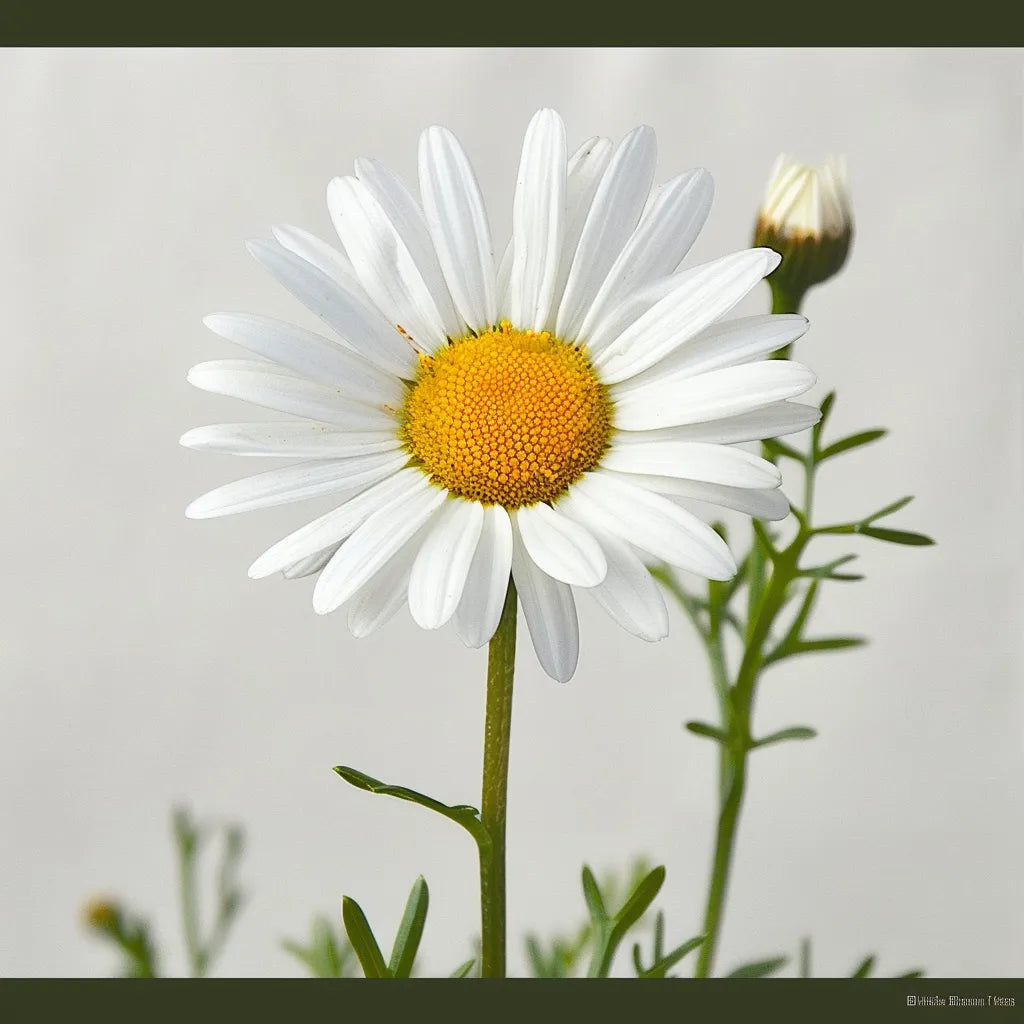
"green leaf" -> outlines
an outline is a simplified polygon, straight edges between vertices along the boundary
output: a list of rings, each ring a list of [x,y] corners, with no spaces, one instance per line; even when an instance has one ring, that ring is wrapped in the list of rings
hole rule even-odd
[[[848,554],[823,565],[810,568],[799,569],[797,573],[799,577],[815,579],[831,579],[835,578],[846,579],[855,577],[839,576],[835,575],[837,569],[855,560],[858,556],[854,554]]]
[[[889,529],[863,525],[856,531],[864,535],[892,543],[911,546],[929,546],[935,544],[934,540],[925,535],[907,531]]]
[[[366,978],[387,978],[391,975],[364,913],[356,901],[345,895],[342,902],[342,915],[347,934],[363,969]]]
[[[722,730],[709,724],[697,721],[690,721],[685,723],[685,728],[693,733],[713,740],[724,745],[729,744],[730,738],[728,734]]]
[[[764,451],[776,457],[784,457],[789,458],[802,464],[806,462],[805,456],[793,448],[777,439],[766,439],[762,442]]]
[[[922,969],[915,969],[898,975],[895,977],[902,979],[915,979],[924,977],[926,972]]]
[[[849,436],[831,444],[817,454],[819,461],[823,461],[836,455],[871,443],[886,436],[888,431],[884,429],[872,429]]]
[[[596,926],[603,927],[610,920],[595,878],[590,868],[584,864],[582,871],[582,882],[585,898],[590,915]]]
[[[903,509],[913,501],[913,496],[907,496],[894,502],[877,512],[863,520],[864,524],[869,524]]]
[[[864,646],[867,642],[866,638],[860,637],[829,637],[802,641],[793,649],[792,654],[801,654],[819,651],[833,650]]]
[[[868,955],[855,970],[852,976],[854,978],[865,978],[869,976],[874,966],[876,958],[874,955]]]
[[[812,428],[812,450],[816,453],[818,452],[822,432],[832,409],[836,398],[836,391],[831,391],[823,400],[820,407],[821,417],[818,422]]]
[[[482,830],[479,810],[469,805],[447,805],[429,796],[404,787],[387,784],[353,768],[345,766],[336,766],[333,770],[344,780],[358,789],[375,794],[392,796],[396,798],[415,803],[457,822],[477,837]]]
[[[668,971],[685,957],[689,953],[703,944],[706,936],[698,936],[688,940],[672,951],[660,958],[650,968],[636,971],[639,978],[664,978]],[[639,968],[639,945],[634,945],[634,964]]]
[[[817,734],[815,730],[809,727],[796,726],[781,730],[754,742],[753,748],[763,747],[772,744],[789,740],[806,739],[814,738]]]
[[[466,978],[476,963],[475,958],[470,958],[454,970],[449,976],[452,978]]]
[[[643,878],[636,887],[623,906],[616,914],[613,919],[613,931],[623,934],[638,921],[650,907],[664,883],[666,872],[664,866],[658,866]]]
[[[423,876],[419,876],[412,887],[395,940],[388,968],[394,978],[410,978],[414,961],[422,935],[429,903],[429,891]]]
[[[761,978],[770,976],[783,968],[788,962],[788,957],[784,956],[750,963],[737,968],[727,976],[731,978]]]

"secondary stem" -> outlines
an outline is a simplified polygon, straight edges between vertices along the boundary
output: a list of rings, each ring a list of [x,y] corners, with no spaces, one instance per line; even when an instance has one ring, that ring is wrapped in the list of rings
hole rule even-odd
[[[505,837],[508,769],[516,639],[517,597],[515,585],[510,578],[503,609],[498,627],[489,645],[481,811],[481,819],[490,841],[480,846],[481,916],[482,941],[481,977],[502,978],[506,970],[506,896]]]

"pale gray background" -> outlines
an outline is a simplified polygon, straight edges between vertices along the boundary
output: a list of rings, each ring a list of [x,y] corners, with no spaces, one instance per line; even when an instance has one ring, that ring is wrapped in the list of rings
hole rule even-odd
[[[185,521],[188,500],[262,465],[177,448],[186,428],[260,414],[185,385],[190,364],[237,354],[201,326],[202,314],[226,307],[315,322],[244,253],[243,241],[287,221],[330,236],[323,189],[359,155],[376,155],[411,178],[419,130],[438,121],[453,128],[473,157],[503,245],[522,132],[538,106],[559,108],[573,143],[647,122],[659,132],[659,181],[700,163],[717,179],[716,207],[691,259],[701,261],[745,246],[769,168],[780,149],[810,161],[838,151],[849,157],[858,232],[847,271],[806,303],[813,327],[798,352],[821,377],[812,398],[838,387],[837,431],[888,425],[892,437],[822,473],[820,506],[826,515],[866,513],[909,492],[919,500],[893,523],[933,533],[940,546],[924,551],[858,542],[868,581],[827,591],[817,629],[868,634],[871,647],[773,669],[758,704],[760,729],[811,723],[820,738],[755,755],[719,966],[789,950],[812,933],[819,974],[846,974],[865,953],[878,951],[883,974],[921,965],[934,975],[1019,975],[1024,960],[1022,775],[1021,396],[1021,52],[994,50],[511,50],[6,51],[0,62],[0,196],[5,476],[2,535],[0,771],[0,971],[5,975],[106,974],[115,957],[82,931],[77,910],[87,895],[112,890],[151,914],[181,970],[168,810],[176,800],[247,825],[251,847],[242,875],[253,897],[218,974],[300,974],[277,942],[304,933],[313,910],[335,913],[342,892],[356,896],[388,943],[412,878],[424,872],[433,891],[423,968],[445,972],[465,958],[477,921],[474,849],[460,829],[413,806],[354,792],[329,771],[339,761],[454,801],[477,802],[485,653],[465,651],[451,632],[421,633],[404,613],[373,639],[353,641],[341,616],[315,616],[308,582],[248,581],[245,567],[270,543],[320,511],[308,504],[212,522]],[[680,731],[681,721],[714,713],[700,648],[678,614],[669,640],[649,646],[620,632],[583,599],[580,672],[564,687],[543,676],[528,645],[520,647],[509,814],[512,968],[523,971],[522,932],[563,928],[581,918],[580,862],[609,868],[643,852],[669,868],[662,900],[675,941],[698,931],[712,831],[712,745]],[[763,286],[743,309],[764,309]]]

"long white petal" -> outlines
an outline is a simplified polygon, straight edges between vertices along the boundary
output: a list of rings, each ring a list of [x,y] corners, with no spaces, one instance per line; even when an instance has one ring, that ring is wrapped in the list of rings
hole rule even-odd
[[[188,518],[210,518],[264,508],[344,491],[358,490],[395,473],[409,460],[405,452],[303,463],[273,470],[223,485],[195,499],[185,511]]]
[[[778,487],[766,488],[736,487],[666,476],[612,472],[613,476],[619,476],[627,482],[673,498],[690,499],[720,506],[762,519],[776,521],[786,518],[790,512],[790,504],[785,494]]]
[[[584,341],[603,316],[631,293],[655,280],[672,274],[683,260],[705,223],[712,204],[714,187],[711,175],[701,167],[684,173],[666,184],[655,193],[634,232],[626,242],[589,307],[579,329],[577,340]]]
[[[454,617],[455,628],[462,642],[472,648],[477,648],[490,641],[499,623],[510,576],[513,544],[512,528],[508,514],[501,505],[485,506],[480,536],[465,583],[462,596]]]
[[[612,446],[601,459],[601,468],[624,472],[668,476],[738,487],[766,488],[778,486],[781,482],[781,474],[775,465],[743,449],[701,442],[677,441],[652,441],[647,443],[634,443],[620,447]]]
[[[240,360],[218,360],[199,364],[189,370],[187,381],[201,390],[238,399],[266,408],[359,431],[374,431],[394,429],[396,425],[394,414],[383,406],[370,405],[343,393],[340,389],[306,379],[272,363]]]
[[[351,262],[345,253],[303,229],[289,225],[274,225],[271,230],[274,237],[281,246],[308,262],[329,277],[343,283],[346,288],[359,294],[361,298],[366,299]]]
[[[629,133],[616,148],[594,196],[575,254],[557,315],[555,332],[559,337],[576,338],[590,305],[628,238],[636,228],[652,185],[657,153],[655,133],[649,126],[640,126]]]
[[[327,192],[328,206],[335,227],[346,248],[361,283],[380,311],[405,333],[415,347],[422,352],[432,352],[447,340],[446,326],[431,290],[404,239],[365,184],[355,177],[336,177],[329,184]]]
[[[657,641],[668,635],[669,627],[668,613],[661,590],[646,567],[626,542],[613,534],[590,525],[590,529],[600,544],[607,560],[607,575],[602,583],[588,591],[605,611],[623,628],[632,634],[647,641]]]
[[[519,508],[514,516],[527,553],[539,567],[550,576],[565,583],[586,587],[595,586],[602,581],[607,570],[607,564],[601,547],[588,530],[544,503]]]
[[[579,629],[574,599],[570,586],[555,580],[540,569],[529,556],[513,521],[513,535],[512,572],[533,645],[540,663],[545,672],[557,681],[564,682],[571,678],[577,666],[579,651]]]
[[[234,313],[216,313],[204,317],[204,324],[215,333],[261,356],[291,369],[298,373],[331,385],[364,402],[400,406],[405,398],[405,387],[394,374],[383,372],[361,356],[333,341],[294,325],[259,315]]]
[[[288,579],[297,579],[316,574],[324,567],[340,546],[340,542],[299,560],[290,566],[282,570],[282,575]]]
[[[710,526],[667,499],[638,486],[626,482],[620,477],[598,471],[587,474],[571,488],[560,504],[574,519],[606,529],[654,557],[712,579],[729,579],[736,573],[736,565],[728,546]]]
[[[420,188],[427,221],[444,277],[457,309],[465,323],[478,333],[497,322],[496,286],[493,247],[485,206],[475,174],[468,158],[454,134],[446,128],[434,125],[421,134],[419,153]]]
[[[620,447],[632,443],[645,443],[649,441],[700,441],[714,443],[731,444],[777,437],[802,431],[816,424],[820,418],[820,411],[816,407],[788,401],[778,401],[750,411],[725,418],[648,430],[622,430],[613,432],[613,444]]]
[[[515,326],[524,329],[543,330],[553,310],[564,230],[566,190],[566,150],[564,125],[557,113],[549,109],[542,109],[533,117],[525,135],[513,207],[513,228],[514,250],[509,287],[510,318]]]
[[[798,314],[763,314],[714,323],[687,341],[669,355],[641,373],[613,386],[610,393],[615,397],[635,388],[650,383],[682,379],[725,367],[758,360],[800,338],[808,328],[807,319]]]
[[[658,303],[670,295],[677,285],[679,274],[654,280],[635,291],[627,294],[620,302],[614,304],[597,318],[594,326],[583,340],[593,359],[612,344],[629,328],[643,317]]]
[[[411,615],[422,629],[436,629],[447,623],[458,607],[482,530],[485,509],[477,502],[450,497],[431,524],[413,565],[409,584],[408,597]]]
[[[676,275],[674,289],[594,358],[602,379],[607,384],[613,384],[637,374],[662,359],[693,335],[726,313],[762,279],[778,265],[780,258],[773,250],[761,248],[738,252]]]
[[[254,579],[264,578],[345,539],[373,513],[399,498],[422,491],[428,486],[426,477],[419,468],[409,467],[391,475],[372,486],[352,495],[342,504],[279,541],[260,556],[249,568],[249,576]]]
[[[722,419],[739,415],[769,404],[795,397],[811,388],[817,379],[807,367],[793,361],[768,360],[715,370],[695,377],[664,383],[653,383],[633,390],[615,399],[613,416],[615,426],[622,430],[645,430]]]
[[[281,284],[333,329],[348,346],[382,370],[409,379],[415,376],[417,363],[413,349],[396,331],[394,323],[387,320],[360,296],[292,252],[275,243],[253,240],[246,244],[250,252]]]
[[[313,608],[319,614],[327,614],[345,602],[375,575],[412,535],[431,518],[446,498],[447,491],[429,484],[425,487],[409,492],[376,511],[355,530],[320,574],[313,595]]]
[[[402,443],[394,431],[358,432],[335,429],[321,423],[303,420],[254,423],[218,424],[194,428],[182,436],[179,444],[190,449],[244,456],[307,458],[339,458],[388,452],[402,447]]]
[[[356,592],[349,602],[347,613],[348,628],[354,637],[363,638],[373,633],[384,625],[407,603],[409,582],[413,564],[425,531],[429,528],[429,523],[415,532],[368,582]]]
[[[444,279],[423,211],[402,180],[385,165],[375,159],[359,158],[355,161],[356,178],[366,186],[406,245],[433,299],[441,318],[446,333],[456,336],[464,332],[464,322],[457,312]]]

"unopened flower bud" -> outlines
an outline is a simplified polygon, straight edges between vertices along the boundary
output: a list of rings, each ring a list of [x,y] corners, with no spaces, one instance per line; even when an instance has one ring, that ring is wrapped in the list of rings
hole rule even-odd
[[[98,931],[109,931],[116,925],[121,913],[120,908],[113,900],[103,897],[98,897],[90,900],[82,910],[82,917],[87,926]]]
[[[845,160],[829,156],[821,167],[801,164],[782,154],[774,165],[754,234],[754,246],[770,247],[782,255],[782,263],[768,280],[772,288],[775,312],[795,312],[805,292],[811,287],[835,275],[846,261],[853,232]]]

